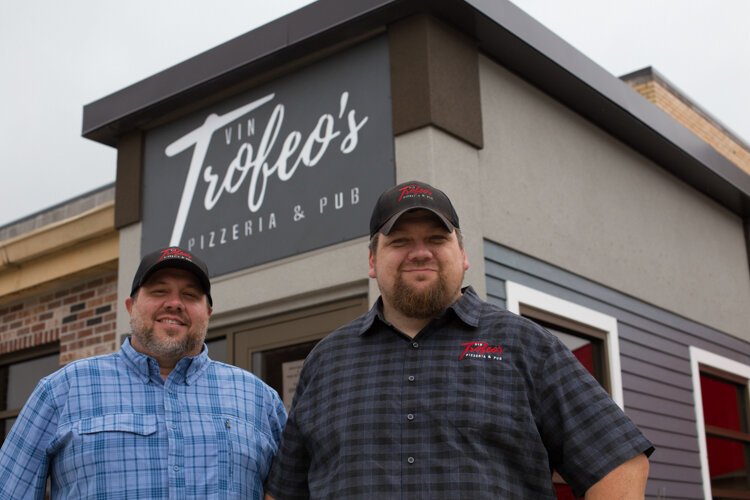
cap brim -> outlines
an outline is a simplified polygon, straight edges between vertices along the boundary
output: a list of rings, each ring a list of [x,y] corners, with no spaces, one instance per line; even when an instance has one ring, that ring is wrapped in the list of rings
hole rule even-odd
[[[455,228],[445,217],[438,212],[430,208],[424,207],[409,207],[391,216],[380,228],[378,232],[387,235],[392,231],[393,227],[401,216],[408,212],[418,210],[423,210],[428,211],[437,216],[449,232],[453,232]]]

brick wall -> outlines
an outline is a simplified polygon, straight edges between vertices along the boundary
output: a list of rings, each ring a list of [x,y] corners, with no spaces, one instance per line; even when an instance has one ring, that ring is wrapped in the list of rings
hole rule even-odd
[[[666,87],[655,80],[645,81],[639,80],[628,83],[644,97],[653,103],[710,145],[718,152],[750,175],[750,150],[735,140],[723,130],[702,114],[672,92]]]
[[[60,365],[77,359],[112,352],[117,349],[116,330],[117,273],[111,273],[84,281],[68,287],[28,297],[18,301],[0,305],[0,355],[57,341],[60,343]]]

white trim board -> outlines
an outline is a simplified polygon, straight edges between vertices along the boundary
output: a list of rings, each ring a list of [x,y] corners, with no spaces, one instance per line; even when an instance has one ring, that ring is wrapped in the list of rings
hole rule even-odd
[[[611,397],[620,408],[624,409],[624,404],[617,323],[616,318],[583,306],[525,286],[511,281],[506,281],[506,306],[509,311],[520,315],[520,304],[524,304],[595,328],[606,332],[606,352],[608,364],[610,371],[609,375],[611,386]]]
[[[750,379],[750,366],[738,362],[691,345],[689,348],[696,421],[704,497],[707,500],[711,500],[711,484],[708,464],[707,447],[705,429],[705,424],[703,416],[702,394],[700,382],[700,370],[699,365],[705,365],[735,374],[746,379]],[[750,383],[747,390],[750,391]]]

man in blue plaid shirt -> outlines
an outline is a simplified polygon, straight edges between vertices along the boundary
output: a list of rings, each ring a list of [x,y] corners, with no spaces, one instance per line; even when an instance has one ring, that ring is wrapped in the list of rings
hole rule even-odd
[[[446,194],[422,182],[411,181],[385,191],[377,201],[370,224],[369,276],[376,279],[382,296],[368,313],[332,333],[318,344],[305,361],[279,449],[267,482],[267,498],[384,498],[421,499],[452,498],[555,499],[552,470],[560,472],[577,495],[592,499],[643,499],[652,445],[559,340],[536,324],[479,299],[471,287],[461,288],[468,262],[463,248],[458,217]]]
[[[126,306],[131,318],[132,334],[117,353],[76,361],[40,381],[27,402],[0,450],[0,499],[44,498],[47,479],[51,480],[51,498],[102,499],[150,499],[263,498],[263,486],[286,419],[285,410],[276,392],[252,375],[236,367],[210,360],[204,341],[212,305],[207,267],[201,260],[180,248],[168,247],[145,256],[137,270]]]

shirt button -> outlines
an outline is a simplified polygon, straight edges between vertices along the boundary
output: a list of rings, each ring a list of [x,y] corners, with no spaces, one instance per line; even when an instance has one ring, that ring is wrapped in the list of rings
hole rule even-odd
[[[179,466],[176,466],[176,464],[173,468],[174,471],[179,471]]]
[[[408,420],[410,421],[414,420],[414,415],[412,414],[408,414],[407,417]]]
[[[412,343],[412,347],[415,349],[419,348],[419,343],[415,341],[415,342]]]
[[[170,424],[170,429],[174,430],[177,429],[177,425],[175,424]]]
[[[415,377],[412,375],[411,374],[408,378],[409,383],[410,382],[414,382],[415,381]]]
[[[409,464],[413,464],[415,461],[416,460],[412,457],[409,457],[408,456],[407,461]]]

